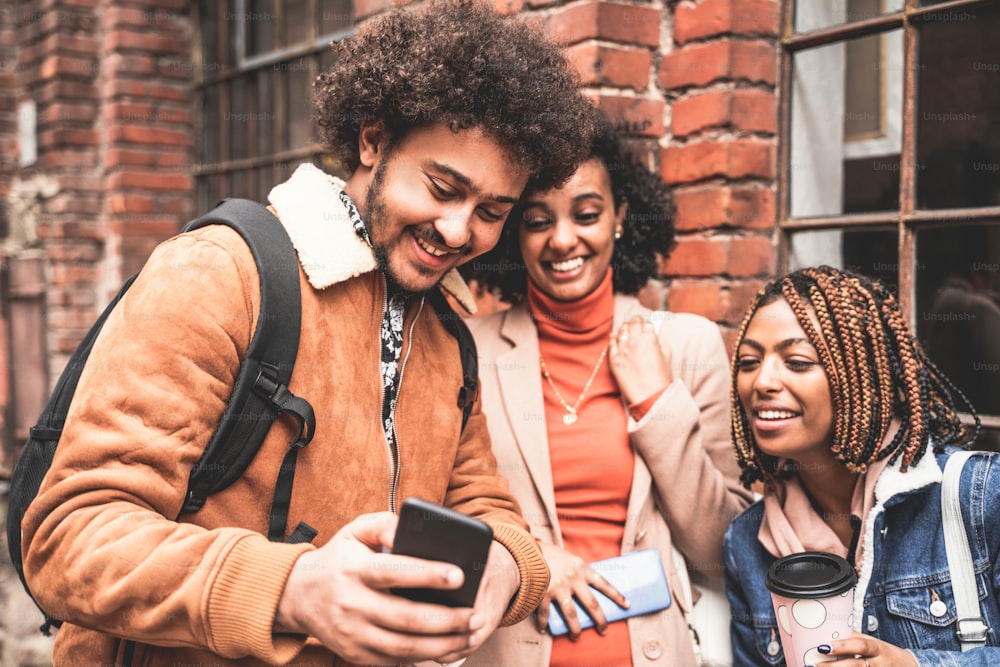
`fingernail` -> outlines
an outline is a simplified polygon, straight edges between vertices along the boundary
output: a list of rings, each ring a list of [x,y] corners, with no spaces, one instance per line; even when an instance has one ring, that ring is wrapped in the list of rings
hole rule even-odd
[[[461,570],[457,569],[448,569],[446,576],[446,580],[449,585],[459,585],[462,581],[463,576]]]
[[[832,647],[828,645],[820,645],[816,648],[818,652],[825,655],[830,653],[832,651]]]
[[[484,619],[480,613],[474,613],[470,618],[469,623],[469,627],[470,631],[476,631],[484,626]]]

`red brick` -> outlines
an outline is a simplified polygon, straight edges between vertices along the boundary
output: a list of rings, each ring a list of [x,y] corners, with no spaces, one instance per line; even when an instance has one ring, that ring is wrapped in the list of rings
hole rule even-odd
[[[753,41],[737,41],[732,43],[732,78],[738,81],[742,80],[754,83],[775,84],[777,76],[778,60],[778,53],[776,45],[762,40]]]
[[[375,14],[383,12],[391,6],[390,0],[356,0],[352,3],[355,19],[365,18]]]
[[[753,139],[740,139],[728,141],[708,141],[670,146],[661,151],[661,173],[665,181],[672,184],[689,183],[713,177],[742,178],[748,177],[773,178],[775,174],[775,147],[772,142]]]
[[[733,92],[728,90],[719,90],[689,96],[678,100],[673,104],[671,112],[672,122],[672,131],[674,136],[683,137],[705,129],[719,127],[726,127],[730,125],[733,108]]]
[[[763,187],[737,187],[732,190],[729,224],[738,228],[758,230],[773,228],[776,224],[776,205],[775,194],[772,189]]]
[[[674,20],[674,40],[680,44],[693,40],[727,34],[774,36],[778,34],[780,22],[780,12],[777,0],[701,0],[696,3],[684,2],[677,5]]]
[[[765,284],[766,280],[745,280],[731,283],[728,287],[729,291],[728,310],[723,317],[723,321],[734,326],[739,325],[745,315],[750,303],[756,294]],[[733,339],[729,346],[730,350],[735,342],[735,331]]]
[[[179,191],[190,191],[193,187],[193,179],[189,173],[166,173],[151,171],[128,170],[113,173],[107,177],[108,187],[113,190],[130,188],[150,190]]]
[[[91,168],[97,166],[98,154],[92,150],[49,150],[39,155],[42,166],[55,169],[70,169]]]
[[[156,59],[150,56],[131,53],[127,54],[115,53],[106,57],[104,61],[108,66],[107,72],[112,75],[127,75],[148,77],[157,72],[158,67]]]
[[[190,103],[191,96],[187,88],[181,85],[173,85],[161,82],[118,79],[114,79],[101,86],[101,93],[106,100],[114,100],[122,97],[147,98],[185,103]]]
[[[661,62],[658,80],[663,87],[669,90],[680,89],[693,86],[703,86],[716,81],[744,81],[774,85],[777,71],[777,52],[772,44],[759,40],[750,42],[726,40],[704,44],[700,43],[688,45],[665,55]]]
[[[39,115],[39,126],[58,123],[92,123],[97,113],[94,105],[86,103],[74,103],[66,101],[46,106]]]
[[[117,30],[112,32],[108,40],[108,48],[113,51],[124,50],[130,50],[161,54],[184,54],[191,45],[182,37],[167,35],[160,33],[137,32],[129,30]]]
[[[102,27],[107,30],[123,27],[145,28],[160,31],[180,30],[191,21],[184,13],[163,8],[157,3],[152,7],[143,8],[133,7],[109,6],[102,15]]]
[[[552,39],[562,44],[573,44],[589,39],[597,39],[653,47],[658,47],[660,43],[661,14],[658,8],[597,0],[592,1],[560,8],[549,16],[547,22],[547,31]]]
[[[772,92],[754,89],[738,89],[734,90],[717,90],[689,96],[675,102],[672,109],[672,126],[673,134],[678,137],[687,136],[699,131],[715,128],[727,128],[753,132],[764,132],[772,134],[776,132],[777,112],[775,97]]]
[[[757,236],[753,237],[734,238],[730,244],[725,273],[734,277],[766,276],[773,274],[774,270],[775,251],[771,239]]]
[[[602,95],[597,97],[596,102],[599,109],[622,131],[630,135],[656,137],[661,137],[664,133],[664,120],[665,103],[663,100],[640,97],[610,96]]]
[[[187,146],[193,145],[193,140],[191,132],[166,128],[160,125],[122,125],[113,126],[110,130],[109,135],[110,141],[115,142],[156,145]]]
[[[121,215],[116,218],[123,223],[121,229],[123,238],[129,237],[134,238],[145,237],[159,239],[165,239],[175,234],[179,229],[178,220],[173,217],[140,215],[136,216]]]
[[[100,66],[98,61],[93,58],[58,55],[50,55],[42,62],[39,74],[42,78],[53,78],[64,76],[86,79],[93,78],[98,73]]]
[[[97,146],[99,142],[99,133],[95,130],[64,128],[55,129],[42,131],[38,133],[38,141],[39,147],[43,147],[47,149],[63,146]]]
[[[663,273],[672,276],[709,276],[725,273],[729,251],[729,240],[724,237],[712,237],[689,240],[679,239],[663,264]]]
[[[110,148],[107,153],[106,161],[106,167],[111,168],[122,166],[151,166],[155,164],[157,159],[157,151],[150,149],[128,148]]]
[[[674,312],[685,312],[698,314],[717,322],[722,320],[726,315],[730,306],[730,302],[728,290],[723,291],[723,285],[714,281],[677,279],[671,281],[668,295],[669,309]]]
[[[731,118],[736,129],[750,132],[777,133],[777,105],[775,96],[772,92],[756,89],[738,89],[733,92]]]
[[[34,95],[36,102],[40,105],[68,99],[78,103],[85,100],[98,100],[97,87],[91,82],[61,79],[53,81],[45,81],[37,89]]]
[[[608,46],[594,43],[582,43],[566,49],[566,54],[570,62],[574,64],[581,75],[582,83],[586,85],[602,85],[643,90],[649,85],[649,76],[652,59],[652,53],[647,49]]]
[[[147,214],[153,212],[155,205],[155,201],[152,196],[135,194],[128,194],[117,192],[108,195],[108,207],[111,213],[116,214]]]

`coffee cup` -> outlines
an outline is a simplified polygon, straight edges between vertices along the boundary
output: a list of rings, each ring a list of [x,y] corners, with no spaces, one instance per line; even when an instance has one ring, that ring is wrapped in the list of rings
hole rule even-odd
[[[785,660],[788,667],[802,667],[835,659],[819,652],[818,647],[853,635],[854,597],[857,575],[853,567],[842,557],[824,552],[804,552],[777,559],[768,569],[766,584],[771,593]]]

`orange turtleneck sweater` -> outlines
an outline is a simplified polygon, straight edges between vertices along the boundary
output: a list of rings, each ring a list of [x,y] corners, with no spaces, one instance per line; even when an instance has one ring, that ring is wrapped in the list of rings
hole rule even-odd
[[[556,506],[565,549],[589,562],[619,556],[633,474],[634,457],[627,433],[627,418],[618,389],[605,355],[589,389],[578,407],[578,421],[568,425],[562,419],[568,412],[548,382],[542,378],[548,440]],[[614,302],[611,268],[595,292],[575,302],[561,302],[548,297],[529,281],[527,293],[529,309],[537,325],[540,353],[558,390],[568,405],[575,404],[610,338],[613,324]],[[575,643],[566,636],[554,637],[550,665],[572,667],[587,665],[606,667],[632,664],[629,638],[626,623],[610,623],[603,638],[592,629],[585,630]]]

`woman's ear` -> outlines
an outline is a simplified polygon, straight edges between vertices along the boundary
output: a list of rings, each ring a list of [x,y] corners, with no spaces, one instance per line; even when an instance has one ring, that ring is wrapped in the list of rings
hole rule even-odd
[[[621,200],[615,213],[615,220],[614,227],[616,231],[616,238],[620,237],[620,236],[623,231],[623,223],[628,211],[628,203],[625,199]]]
[[[359,134],[359,156],[361,165],[365,167],[372,168],[384,152],[386,136],[382,122],[376,122],[362,127]]]

